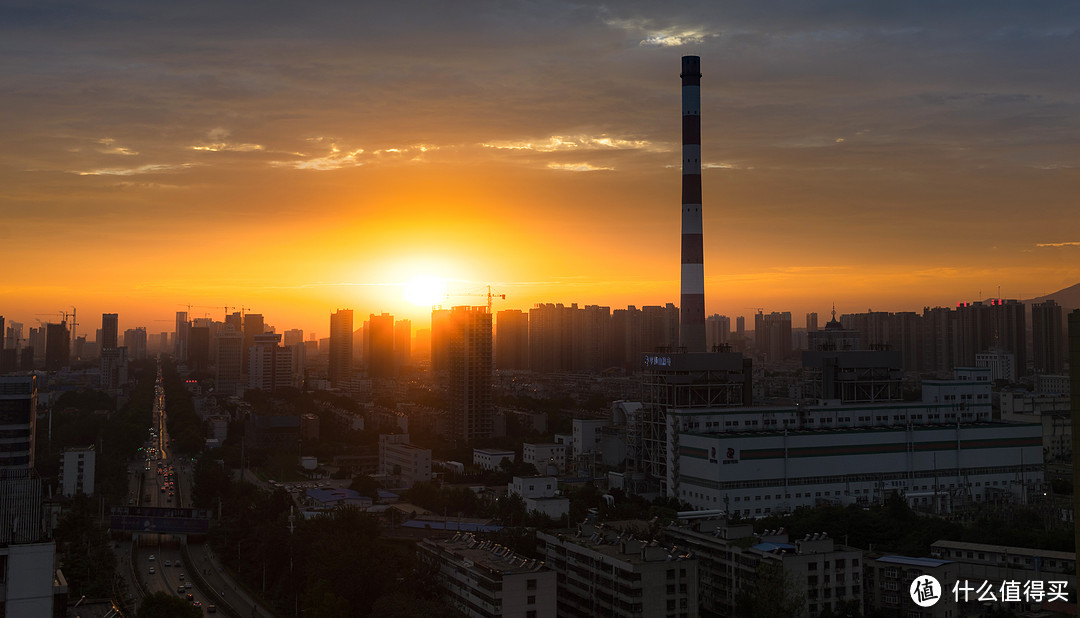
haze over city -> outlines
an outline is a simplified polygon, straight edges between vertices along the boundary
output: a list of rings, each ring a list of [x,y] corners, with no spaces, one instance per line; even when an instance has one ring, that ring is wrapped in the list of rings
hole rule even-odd
[[[315,9],[293,4],[230,5],[103,2],[91,7],[33,3],[8,5],[0,22],[0,110],[7,121],[0,142],[0,258],[6,263],[2,300],[9,320],[33,323],[34,315],[76,306],[85,317],[116,311],[123,328],[171,319],[183,304],[219,319],[226,304],[260,310],[271,324],[323,333],[334,308],[393,313],[425,326],[431,304],[481,304],[486,284],[507,295],[495,308],[528,308],[538,301],[609,305],[678,303],[679,83],[673,68],[683,53],[702,56],[703,211],[707,314],[750,315],[753,307],[784,311],[900,311],[992,297],[1033,298],[1080,282],[1077,185],[1077,9],[1073,4],[962,3],[856,7],[845,3],[695,4],[670,7],[650,3],[366,4]]]

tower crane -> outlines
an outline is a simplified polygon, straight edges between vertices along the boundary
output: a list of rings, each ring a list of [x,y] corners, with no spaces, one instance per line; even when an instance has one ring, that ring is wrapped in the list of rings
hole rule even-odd
[[[506,295],[505,293],[496,293],[492,291],[492,285],[486,285],[487,291],[486,293],[465,293],[455,294],[447,293],[446,298],[455,297],[478,296],[485,297],[487,301],[487,310],[490,315],[492,311],[493,300],[497,298],[505,301]]]

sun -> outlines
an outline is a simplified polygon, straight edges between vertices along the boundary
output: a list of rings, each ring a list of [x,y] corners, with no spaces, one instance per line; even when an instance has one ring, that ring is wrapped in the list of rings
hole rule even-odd
[[[428,308],[445,302],[447,290],[445,279],[433,277],[416,277],[402,285],[404,298],[415,306]]]

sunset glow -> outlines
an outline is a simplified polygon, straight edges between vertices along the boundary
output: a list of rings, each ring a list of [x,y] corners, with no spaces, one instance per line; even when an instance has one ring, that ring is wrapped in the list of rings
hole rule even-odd
[[[1078,112],[1077,37],[1059,29],[1077,16],[1070,5],[1032,9],[978,6],[979,20],[966,19],[964,8],[937,14],[900,6],[837,17],[827,9],[782,11],[724,2],[693,6],[553,4],[535,12],[432,4],[422,11],[389,5],[373,13],[358,5],[298,16],[292,4],[256,12],[199,3],[172,7],[57,7],[8,12],[0,27],[7,68],[0,76],[6,132],[0,143],[0,257],[7,266],[0,291],[7,319],[32,324],[36,314],[76,305],[83,316],[119,312],[121,325],[166,329],[179,305],[252,307],[276,326],[325,332],[334,308],[352,306],[360,315],[385,311],[426,325],[431,304],[484,304],[483,296],[446,297],[493,288],[507,296],[493,307],[527,309],[539,302],[636,306],[679,302],[680,110],[679,56],[701,55],[704,258],[707,314],[749,315],[756,306],[779,311],[909,311],[984,297],[1033,298],[1080,282]]]

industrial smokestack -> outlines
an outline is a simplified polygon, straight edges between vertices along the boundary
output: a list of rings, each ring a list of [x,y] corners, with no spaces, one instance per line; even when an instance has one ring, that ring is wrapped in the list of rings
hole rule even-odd
[[[702,221],[700,102],[700,58],[696,56],[683,56],[682,61],[682,126],[683,148],[682,213],[680,346],[690,353],[706,352],[704,287]]]

